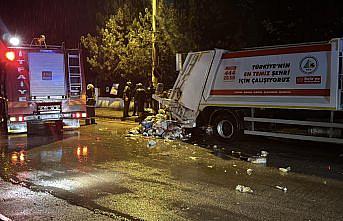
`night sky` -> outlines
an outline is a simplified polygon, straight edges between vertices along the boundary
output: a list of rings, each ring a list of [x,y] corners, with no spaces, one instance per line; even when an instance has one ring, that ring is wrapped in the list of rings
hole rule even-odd
[[[45,35],[48,44],[60,44],[63,40],[68,48],[77,47],[81,35],[84,35],[88,33],[94,33],[96,29],[97,0],[29,0],[0,0],[0,25],[1,37],[8,31],[21,37],[24,42],[29,43],[31,42],[32,38],[37,37],[41,34]]]
[[[283,44],[329,40],[334,37],[343,37],[343,5],[341,0],[318,1],[312,0],[230,0],[194,0],[199,7],[199,12],[193,16],[198,17],[199,38],[197,43],[201,46],[196,50],[207,50],[215,47],[235,50],[246,47]],[[81,36],[90,33],[94,34],[96,30],[98,13],[102,14],[108,1],[102,0],[0,0],[0,30],[1,36],[7,32],[21,36],[24,42],[30,43],[32,39],[43,33],[46,37],[47,44],[59,44],[65,42],[67,48],[77,47]],[[182,14],[184,9],[188,9],[187,2],[193,1],[179,0],[168,0],[169,3],[174,3]],[[145,0],[129,0],[137,6]],[[113,0],[113,2],[126,3],[128,0]]]

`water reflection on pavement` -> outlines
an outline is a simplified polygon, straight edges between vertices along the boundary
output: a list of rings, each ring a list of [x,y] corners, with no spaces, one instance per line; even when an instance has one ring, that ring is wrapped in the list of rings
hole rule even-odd
[[[300,172],[285,174],[280,174],[277,165],[299,165],[306,158],[305,153],[301,158],[290,157],[292,150],[286,156],[278,149],[273,150],[272,147],[279,145],[282,151],[288,145],[275,142],[252,142],[244,141],[234,144],[217,143],[218,148],[214,151],[206,144],[196,143],[203,147],[176,141],[168,141],[156,139],[157,145],[151,149],[146,146],[150,138],[142,137],[125,137],[126,130],[132,126],[115,122],[100,122],[99,124],[81,128],[79,131],[67,131],[61,136],[32,136],[21,135],[2,137],[0,141],[0,175],[3,179],[38,192],[46,192],[71,204],[93,211],[133,220],[137,217],[147,220],[275,220],[282,218],[286,220],[306,220],[320,217],[335,220],[343,216],[340,208],[343,191],[342,182],[313,175],[309,176]],[[266,168],[233,157],[228,154],[231,150],[246,152],[262,151],[251,149],[256,146],[264,148],[269,147],[270,157]],[[236,193],[235,188],[238,184],[249,186],[254,190],[253,194]],[[288,188],[287,194],[275,188],[275,186],[284,186]],[[313,166],[322,166],[331,155]],[[229,148],[227,152],[221,150],[225,145]],[[317,208],[327,207],[325,212]],[[247,169],[251,169],[252,174],[247,174]],[[317,154],[311,159],[317,159]]]

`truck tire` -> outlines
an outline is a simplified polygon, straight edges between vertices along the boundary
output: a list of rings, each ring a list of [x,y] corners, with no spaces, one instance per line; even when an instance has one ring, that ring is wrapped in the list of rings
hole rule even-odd
[[[214,119],[212,124],[213,128],[213,134],[217,140],[224,141],[233,141],[237,139],[241,131],[240,130],[240,123],[238,117],[234,114],[230,112],[225,112],[217,115]]]

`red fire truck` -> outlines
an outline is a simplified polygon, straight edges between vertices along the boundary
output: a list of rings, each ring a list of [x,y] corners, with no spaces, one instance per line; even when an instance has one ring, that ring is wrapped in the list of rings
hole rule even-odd
[[[34,46],[30,45],[17,47],[6,47],[0,50],[0,123],[5,131],[9,133],[33,133],[40,129],[44,130],[48,127],[62,131],[63,128],[78,128],[80,125],[80,120],[86,118],[86,93],[85,82],[81,58],[81,54],[79,49],[65,49],[63,44],[60,46]]]

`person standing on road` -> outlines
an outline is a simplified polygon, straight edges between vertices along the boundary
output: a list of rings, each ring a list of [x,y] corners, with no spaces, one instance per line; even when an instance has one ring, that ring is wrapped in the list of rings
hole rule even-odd
[[[129,109],[132,96],[132,92],[131,83],[129,80],[126,84],[125,89],[124,87],[123,98],[124,103],[123,116],[124,118],[129,117]]]
[[[152,104],[153,100],[152,101],[152,96],[154,92],[154,88],[153,85],[151,85],[147,88],[146,93],[146,107],[149,108],[153,108]]]
[[[137,89],[135,93],[135,101],[137,104],[137,112],[140,117],[144,111],[145,100],[145,96],[146,96],[145,90],[142,84],[140,83],[138,84],[137,85]]]
[[[89,119],[88,122],[86,119],[86,123],[89,124],[95,124],[95,102],[96,104],[95,97],[95,89],[93,84],[88,84],[87,87],[86,94],[87,98],[86,103],[86,107],[87,115]]]

